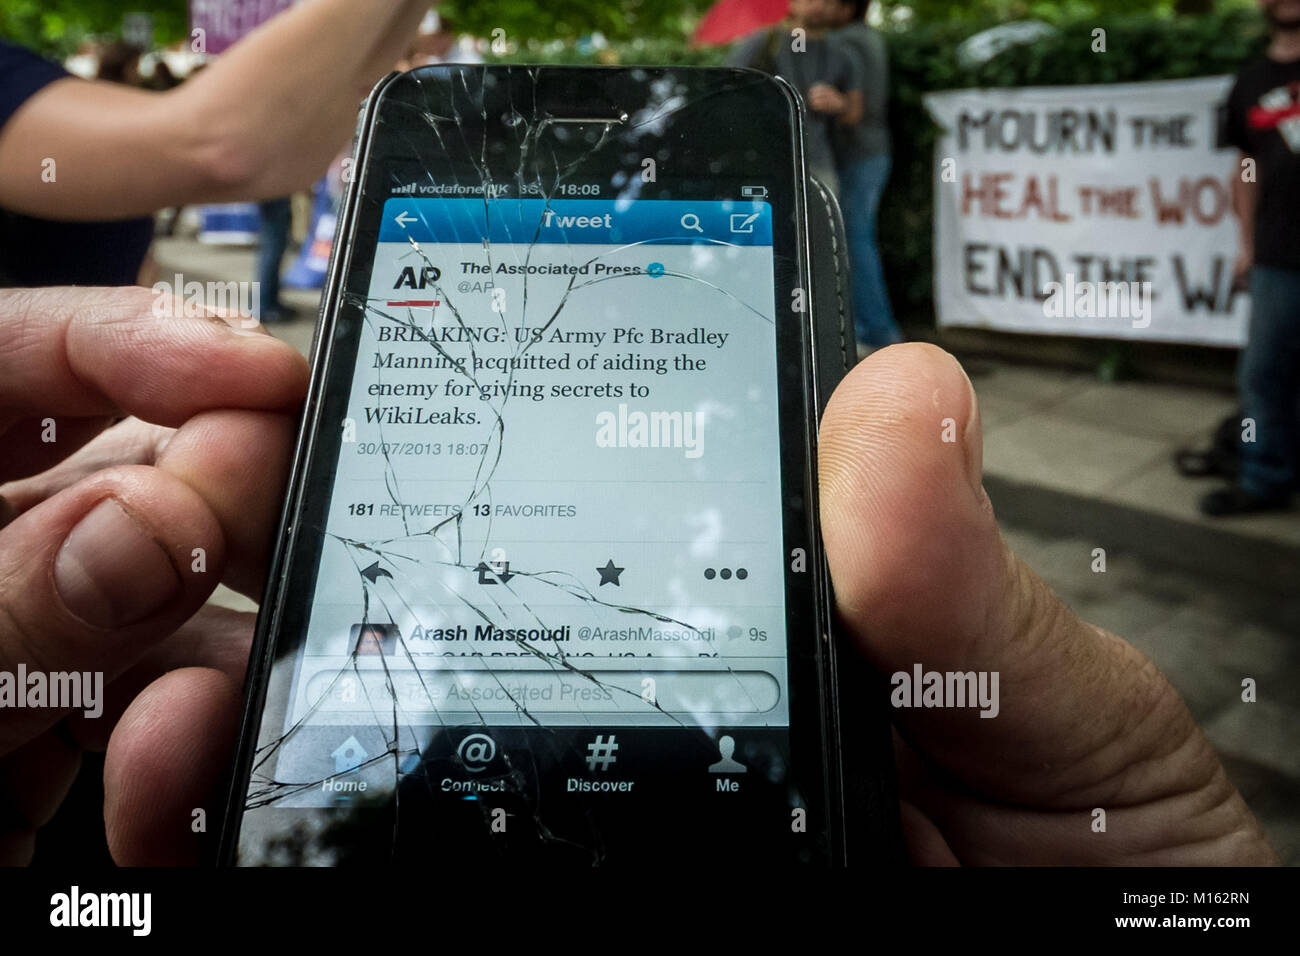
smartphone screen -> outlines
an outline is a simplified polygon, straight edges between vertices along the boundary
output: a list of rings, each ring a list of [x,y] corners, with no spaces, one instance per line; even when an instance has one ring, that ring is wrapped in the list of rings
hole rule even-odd
[[[658,852],[723,859],[833,859],[836,771],[827,715],[824,596],[810,502],[812,404],[801,293],[800,165],[794,102],[772,81],[741,71],[540,71],[465,68],[417,71],[394,80],[371,106],[362,171],[349,198],[291,499],[253,666],[235,858],[245,864],[416,861],[440,854],[631,862]]]
[[[407,718],[495,726],[787,726],[784,589],[779,555],[783,546],[770,207],[765,202],[578,199],[389,198],[385,203],[350,393],[357,439],[345,443],[331,492],[322,557],[288,723],[316,714],[346,724],[393,688]],[[610,731],[598,774],[582,783],[599,783],[618,764],[618,742]],[[366,634],[354,681],[335,679]]]

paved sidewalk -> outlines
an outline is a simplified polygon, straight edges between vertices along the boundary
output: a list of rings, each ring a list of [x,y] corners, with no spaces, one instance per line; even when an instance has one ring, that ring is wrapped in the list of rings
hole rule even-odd
[[[979,397],[985,439],[984,462],[987,475],[1163,516],[1179,523],[1300,549],[1300,512],[1213,520],[1199,515],[1198,498],[1218,485],[1213,480],[1190,480],[1178,475],[1171,464],[1174,451],[1185,446],[1207,447],[1214,427],[1237,406],[1234,394],[1187,386],[1145,382],[1104,383],[1085,373],[967,360],[966,365]]]

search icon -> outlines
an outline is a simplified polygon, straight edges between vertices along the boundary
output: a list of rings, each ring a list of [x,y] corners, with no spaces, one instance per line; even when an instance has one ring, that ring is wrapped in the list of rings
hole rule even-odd
[[[682,228],[690,230],[694,230],[703,233],[703,230],[698,215],[691,213],[684,214],[680,221]]]

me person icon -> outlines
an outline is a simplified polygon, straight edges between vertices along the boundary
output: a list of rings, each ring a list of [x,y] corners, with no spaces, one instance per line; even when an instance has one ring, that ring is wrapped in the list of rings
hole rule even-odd
[[[709,773],[743,773],[747,772],[746,766],[733,759],[735,747],[735,741],[730,735],[723,735],[718,742],[718,746],[721,759],[708,767]]]

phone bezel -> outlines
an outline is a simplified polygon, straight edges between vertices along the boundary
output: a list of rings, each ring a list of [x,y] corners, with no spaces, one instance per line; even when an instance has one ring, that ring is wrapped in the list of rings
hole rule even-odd
[[[701,77],[722,73],[744,76],[744,87],[779,97],[788,115],[790,196],[772,204],[774,222],[790,221],[790,232],[774,228],[774,252],[777,262],[777,338],[785,550],[806,547],[806,570],[797,573],[786,560],[787,646],[791,752],[821,755],[817,774],[800,770],[799,787],[809,798],[809,831],[817,830],[818,857],[831,864],[844,861],[843,799],[835,698],[829,591],[818,533],[815,448],[818,402],[810,313],[781,310],[795,287],[810,295],[810,260],[802,147],[802,120],[798,97],[783,81],[748,70],[548,67],[530,69],[533,83],[540,77],[556,79],[555,89],[609,90],[636,71],[639,83],[662,74]],[[228,864],[234,860],[250,771],[264,717],[272,662],[279,655],[298,650],[302,637],[282,639],[293,630],[295,610],[303,625],[311,602],[320,548],[298,537],[299,530],[314,523],[305,519],[305,508],[327,508],[341,442],[335,428],[322,426],[339,407],[346,408],[358,341],[343,313],[343,291],[370,277],[379,224],[366,205],[382,210],[383,200],[369,198],[386,175],[375,155],[386,130],[395,129],[393,111],[404,104],[397,97],[408,74],[392,74],[377,85],[364,106],[358,132],[355,170],[341,207],[312,357],[312,371],[289,483],[249,665],[239,743],[223,823],[219,861]],[[458,71],[466,84],[483,70],[524,70],[519,67],[426,68]]]

